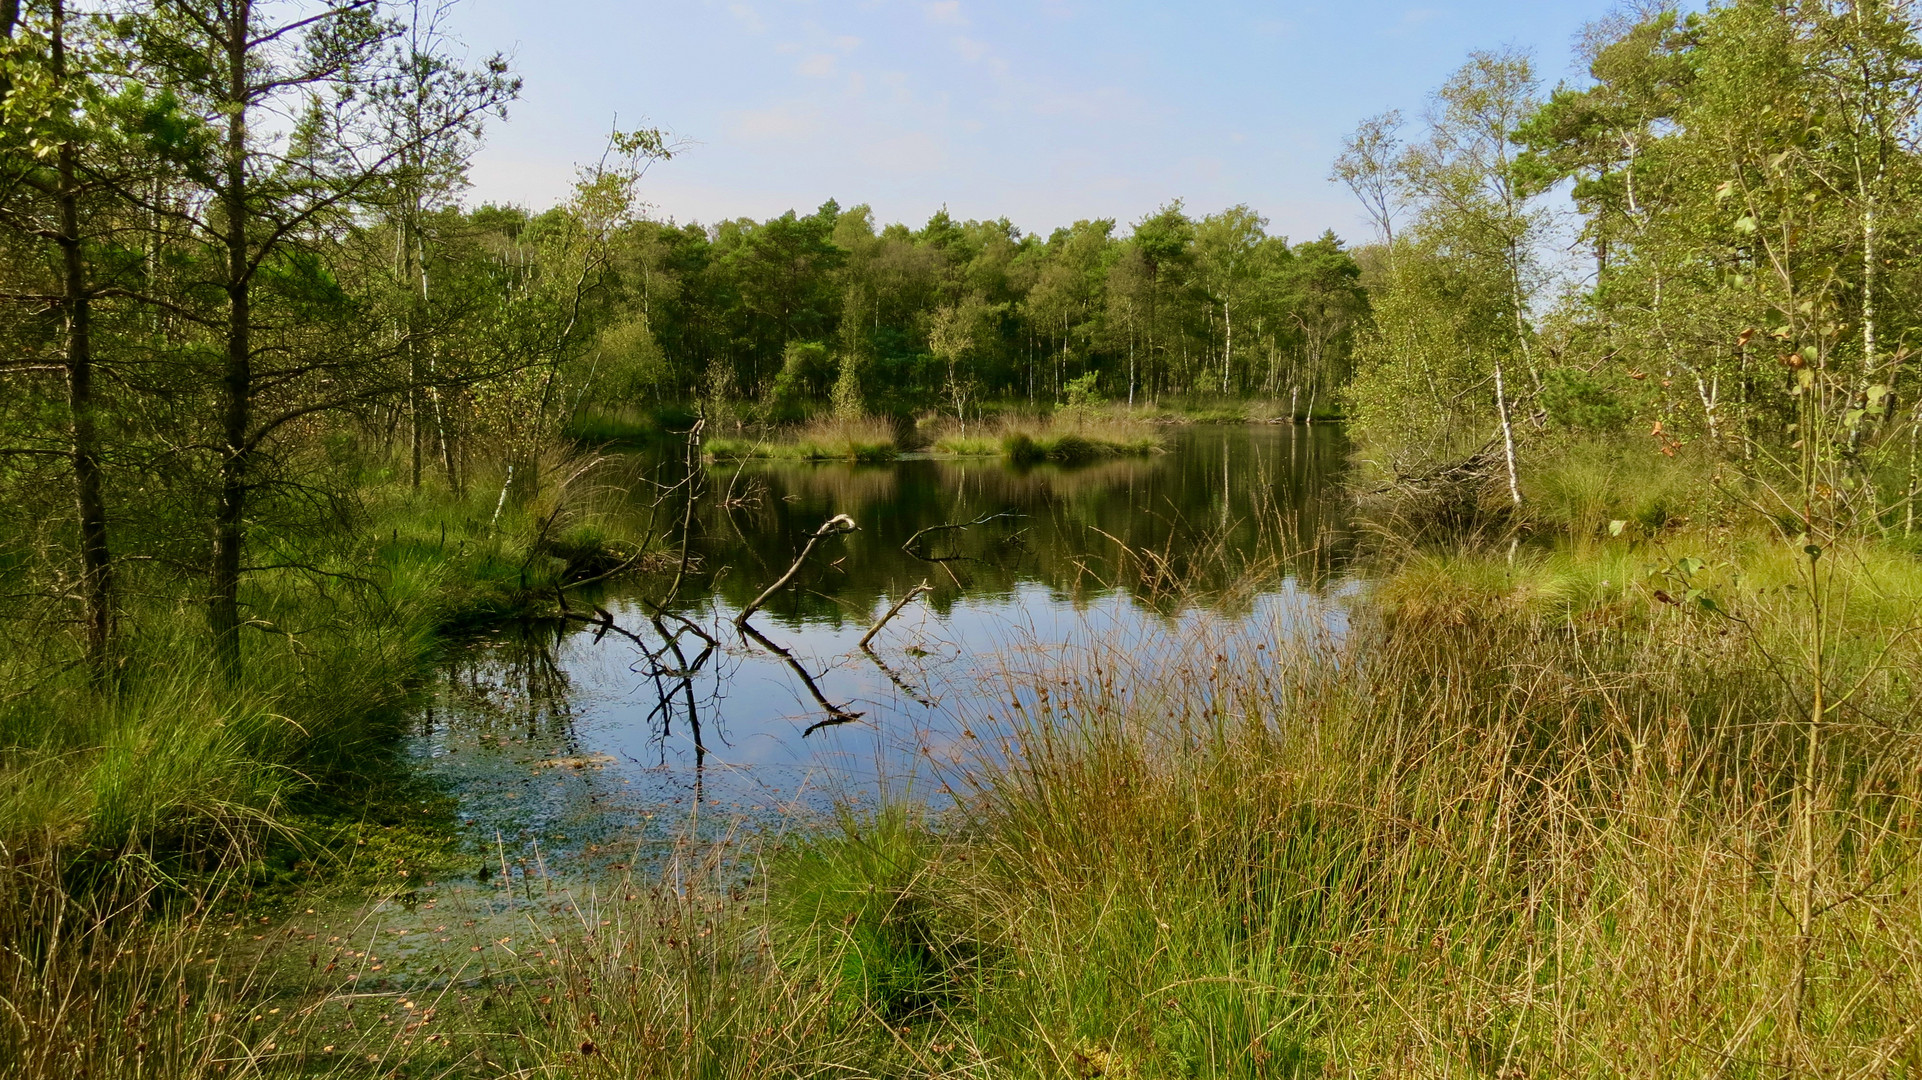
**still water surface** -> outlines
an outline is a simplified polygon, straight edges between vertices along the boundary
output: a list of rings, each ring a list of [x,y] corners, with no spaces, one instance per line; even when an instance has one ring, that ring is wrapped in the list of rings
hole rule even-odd
[[[423,766],[453,793],[476,845],[513,878],[626,866],[666,837],[768,827],[888,796],[941,802],[956,767],[1004,752],[992,743],[995,717],[1035,705],[1036,690],[1065,671],[1152,681],[1158,663],[1206,640],[1209,651],[1284,636],[1305,622],[1339,632],[1351,584],[1342,573],[1349,540],[1340,487],[1347,449],[1339,431],[1324,425],[1174,428],[1167,454],[1074,467],[1017,468],[992,460],[908,460],[874,467],[841,464],[708,466],[692,509],[658,491],[685,478],[676,448],[628,457],[610,472],[631,512],[678,538],[683,513],[690,515],[689,574],[658,621],[651,606],[670,594],[671,574],[633,577],[595,600],[618,630],[573,623],[519,626],[471,646],[444,664],[412,745]],[[837,513],[854,518],[858,531],[824,540],[793,582],[751,619],[759,638],[736,633],[732,617],[786,571],[812,532]],[[858,640],[894,602],[924,582],[928,587],[862,649]]]

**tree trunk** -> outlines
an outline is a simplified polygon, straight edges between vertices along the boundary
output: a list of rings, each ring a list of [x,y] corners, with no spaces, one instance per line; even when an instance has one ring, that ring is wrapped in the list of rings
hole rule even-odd
[[[1542,380],[1533,358],[1532,349],[1527,340],[1526,321],[1524,317],[1524,300],[1521,276],[1521,259],[1516,242],[1511,239],[1509,243],[1509,251],[1512,295],[1511,300],[1518,345],[1521,349],[1535,392],[1539,395],[1543,388]]]
[[[1231,312],[1228,304],[1223,302],[1222,309],[1225,331],[1224,339],[1223,368],[1221,391],[1225,397],[1229,391],[1230,368],[1232,352],[1232,323]]]
[[[1504,449],[1508,483],[1514,506],[1522,506],[1522,497],[1519,491],[1512,424],[1504,386],[1503,370],[1498,360],[1494,368],[1497,402],[1504,442]]]
[[[62,295],[66,316],[65,360],[71,427],[70,452],[79,529],[82,572],[80,585],[85,607],[84,628],[86,660],[95,682],[104,681],[109,671],[109,653],[112,622],[112,568],[95,422],[92,377],[91,301],[82,250],[78,202],[78,167],[75,146],[67,141],[57,151],[59,240],[62,257]],[[54,0],[52,7],[52,67],[56,83],[66,80],[63,0]]]
[[[1136,386],[1136,336],[1132,318],[1130,322],[1129,345],[1129,376],[1128,404],[1131,410],[1135,406]]]
[[[220,192],[225,209],[228,315],[222,388],[222,454],[215,519],[210,606],[210,621],[216,662],[229,685],[238,684],[242,671],[238,598],[251,453],[247,444],[252,390],[250,284],[247,230],[246,68],[251,11],[250,0],[239,0],[226,20],[229,92],[224,191]]]
[[[1876,298],[1875,293],[1877,272],[1876,259],[1877,228],[1875,214],[1874,192],[1864,192],[1865,205],[1862,218],[1864,279],[1862,308],[1864,361],[1865,370],[1873,377],[1877,363],[1876,318]]]
[[[20,6],[19,0],[0,0],[0,40],[10,40],[19,18]],[[11,89],[11,83],[4,73],[0,73],[0,101],[4,101]]]
[[[416,260],[421,254],[418,247],[416,216],[418,212],[418,199],[410,193],[402,224],[403,266],[408,292],[406,337],[409,375],[407,400],[410,420],[410,488],[417,493],[420,489],[422,481],[426,419],[421,401],[424,389],[423,366],[420,355],[425,285],[423,264]],[[413,295],[417,283],[423,295],[417,298]]]
[[[435,429],[440,454],[449,490],[459,496],[461,489],[456,474],[446,412],[443,402],[443,396],[437,380],[437,372],[433,357],[430,352],[427,363]],[[424,322],[429,301],[429,284],[423,240],[417,235],[417,250],[422,318]]]

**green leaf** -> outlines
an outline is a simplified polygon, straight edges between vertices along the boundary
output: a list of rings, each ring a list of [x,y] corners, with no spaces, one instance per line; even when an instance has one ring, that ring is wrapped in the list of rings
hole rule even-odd
[[[1702,570],[1706,564],[1700,559],[1693,557],[1685,557],[1677,562],[1677,569],[1686,577],[1691,577]]]
[[[1750,215],[1745,215],[1733,222],[1733,226],[1736,231],[1744,233],[1754,233],[1757,229],[1756,219]]]
[[[1611,537],[1617,537],[1621,536],[1627,525],[1626,520],[1611,520],[1608,524],[1608,532]]]

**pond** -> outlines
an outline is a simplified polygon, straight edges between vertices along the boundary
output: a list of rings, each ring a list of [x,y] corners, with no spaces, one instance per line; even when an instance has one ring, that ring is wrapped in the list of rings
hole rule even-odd
[[[1286,635],[1305,622],[1339,632],[1352,585],[1342,571],[1351,540],[1340,485],[1349,448],[1336,427],[1175,427],[1166,453],[1076,466],[1015,467],[993,459],[904,460],[890,464],[713,464],[689,474],[679,447],[623,456],[600,475],[628,512],[678,540],[687,521],[686,574],[665,570],[621,579],[601,595],[573,600],[575,619],[516,627],[470,646],[444,664],[412,744],[422,766],[451,792],[482,856],[479,878],[505,873],[504,883],[630,867],[667,839],[771,828],[884,798],[949,799],[957,770],[1009,751],[995,742],[996,717],[1039,707],[1052,678],[1094,675],[1110,690],[1165,675],[1165,662],[1205,643],[1209,662],[1232,662],[1226,652]],[[787,571],[812,534],[838,513],[852,518],[857,530],[824,538],[798,572],[738,633],[731,620]],[[879,617],[916,587],[926,586],[863,646],[859,643]]]

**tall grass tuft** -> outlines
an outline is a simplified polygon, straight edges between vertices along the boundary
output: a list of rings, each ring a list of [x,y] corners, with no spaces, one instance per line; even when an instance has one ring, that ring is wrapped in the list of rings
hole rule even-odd
[[[848,461],[870,463],[893,461],[900,452],[893,424],[881,418],[837,418],[815,420],[797,429],[774,432],[763,438],[717,436],[706,441],[704,451],[713,460],[764,459],[802,461]]]
[[[1059,410],[1045,417],[1003,417],[962,430],[950,430],[937,433],[932,446],[936,453],[958,456],[999,456],[1019,465],[1044,463],[1079,464],[1104,458],[1149,455],[1164,448],[1164,439],[1144,422],[1080,408]]]

